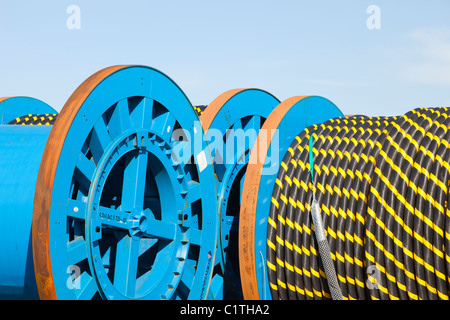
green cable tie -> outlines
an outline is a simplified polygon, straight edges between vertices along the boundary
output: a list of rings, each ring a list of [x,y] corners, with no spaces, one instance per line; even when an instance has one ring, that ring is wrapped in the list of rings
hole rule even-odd
[[[310,171],[312,182],[314,188],[313,193],[313,199],[315,199],[315,191],[314,176],[313,178],[314,173],[313,169],[314,164],[313,159],[313,139],[312,141],[314,131],[313,131],[310,136],[309,141],[309,157]]]

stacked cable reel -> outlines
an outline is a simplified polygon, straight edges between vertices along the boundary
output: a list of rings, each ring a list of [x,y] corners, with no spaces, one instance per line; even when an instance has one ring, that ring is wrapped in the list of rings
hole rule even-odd
[[[239,215],[243,185],[251,150],[263,124],[266,119],[279,102],[274,96],[265,91],[257,89],[234,89],[221,94],[204,109],[200,117],[212,155],[213,163],[217,186],[217,210],[220,217],[219,239],[216,260],[216,266],[211,285],[211,299],[243,299],[239,269],[238,235],[239,225]]]
[[[314,124],[321,123],[329,119],[342,116],[341,112],[333,103],[326,99],[318,96],[295,96],[280,103],[269,115],[260,131],[265,133],[258,136],[250,156],[250,164],[247,168],[246,176],[243,187],[243,192],[240,211],[239,238],[239,249],[240,273],[242,281],[243,298],[252,300],[265,299],[271,299],[270,286],[267,275],[267,257],[266,253],[268,214],[271,203],[272,191],[277,182],[277,174],[280,167],[285,165],[282,161],[285,154],[288,150],[292,141],[297,135],[299,131]]]
[[[57,115],[57,111],[41,100],[29,97],[22,97],[10,97],[0,98],[0,125],[52,125],[56,119]]]
[[[242,285],[245,299],[400,299],[404,300],[449,299],[450,251],[450,216],[448,208],[449,162],[449,111],[445,108],[420,108],[397,117],[340,116],[338,109],[329,105],[323,111],[330,119],[307,121],[311,118],[304,114],[305,122],[298,122],[299,130],[288,138],[282,134],[285,111],[273,123],[270,115],[264,126],[280,128],[280,161],[274,171],[262,174],[263,163],[248,166],[244,187],[240,218],[240,260]],[[258,136],[257,144],[273,145],[273,138],[264,143]]]
[[[11,192],[1,192],[2,236],[12,244],[10,237],[21,244],[14,250],[2,250],[0,262],[2,270],[0,288],[6,296],[24,299],[179,299],[204,299],[208,297],[217,245],[218,223],[214,172],[207,147],[194,150],[191,142],[204,134],[193,107],[181,89],[163,73],[145,66],[116,66],[101,70],[85,81],[70,97],[52,126],[1,125],[2,176],[15,181],[4,180],[3,189]],[[40,109],[36,112],[26,111],[10,115],[8,110],[2,112],[4,124],[24,115],[55,113],[53,109]],[[12,194],[19,189],[28,195],[19,197]],[[179,158],[181,149],[187,162]],[[12,144],[19,153],[11,153]],[[11,265],[20,270],[13,272]],[[21,259],[16,263],[10,263],[14,259]],[[19,180],[9,174],[24,178]],[[176,131],[178,139],[172,139]]]

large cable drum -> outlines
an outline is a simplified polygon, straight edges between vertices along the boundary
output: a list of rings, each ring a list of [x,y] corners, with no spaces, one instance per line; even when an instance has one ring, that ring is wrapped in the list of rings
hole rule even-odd
[[[211,102],[206,108],[198,107],[201,113],[200,119],[205,132],[206,138],[210,145],[217,185],[218,212],[220,216],[220,221],[218,249],[216,261],[218,272],[213,275],[211,295],[215,299],[243,299],[240,281],[238,245],[239,215],[243,185],[251,151],[263,123],[275,107],[279,104],[279,100],[264,90],[254,89],[235,89],[224,92]]]
[[[43,125],[7,125],[21,123],[15,120],[22,119],[25,123],[37,116],[48,118],[45,114],[53,115],[57,113],[52,107],[37,99],[25,97],[0,98],[0,177],[0,215],[2,223],[0,225],[0,239],[2,246],[0,253],[0,299],[29,299],[38,298],[35,281],[32,252],[30,249],[33,203],[36,181],[43,151],[52,126]]]
[[[331,118],[342,116],[342,112],[329,100],[319,96],[297,96],[285,100],[274,109],[266,120],[260,131],[250,156],[243,187],[240,212],[239,235],[239,260],[241,281],[244,298],[252,300],[259,299],[271,299],[270,285],[267,274],[267,255],[266,251],[268,218],[271,202],[272,191],[277,183],[277,174],[280,167],[284,165],[282,161],[292,142],[300,131],[314,124],[319,124]]]
[[[449,163],[449,129],[450,120],[448,108],[418,108],[401,116],[387,117],[368,117],[360,116],[332,119],[321,124],[308,127],[295,138],[290,147],[294,152],[286,152],[283,161],[286,165],[280,167],[277,178],[281,183],[274,186],[269,217],[267,241],[267,254],[268,276],[272,297],[276,299],[300,299],[449,300],[449,229],[450,223],[448,205]]]
[[[448,208],[449,162],[449,108],[417,108],[401,116],[383,117],[350,116],[344,117],[332,103],[320,97],[295,97],[282,102],[267,119],[252,150],[244,184],[239,236],[240,262],[243,292],[246,299],[315,300],[329,299],[340,300],[370,299],[377,300],[449,300],[449,235],[450,217]],[[274,129],[273,135],[261,136],[264,129]]]
[[[15,124],[32,124],[41,125],[52,116],[57,114],[57,111],[43,101],[34,98],[17,96],[19,97],[10,97],[0,98],[0,125]],[[41,116],[38,119],[37,115]],[[24,119],[28,117],[28,120]]]
[[[207,146],[201,143],[195,147],[193,141],[204,141],[203,132],[193,107],[181,89],[167,76],[155,69],[144,66],[116,66],[101,70],[85,81],[70,97],[55,122],[39,139],[41,157],[34,167],[39,168],[36,181],[20,188],[30,188],[34,197],[27,200],[28,210],[21,213],[32,220],[32,236],[23,250],[33,254],[32,264],[26,266],[29,274],[34,267],[35,289],[41,299],[207,299],[217,244],[217,228],[218,224],[214,175]],[[8,223],[18,224],[17,217],[7,213]],[[1,251],[1,262],[8,259],[8,253]],[[15,126],[27,128],[27,135],[34,135],[30,126]],[[22,159],[31,158],[24,147]],[[15,199],[10,205],[16,206],[23,199]],[[7,202],[1,194],[1,202]]]

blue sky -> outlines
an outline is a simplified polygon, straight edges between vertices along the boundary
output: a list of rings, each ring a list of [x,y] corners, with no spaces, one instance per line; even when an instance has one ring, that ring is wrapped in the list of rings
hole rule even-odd
[[[254,87],[269,91],[281,100],[297,95],[321,95],[331,100],[346,114],[387,115],[400,115],[416,107],[427,106],[450,106],[450,0],[417,1],[389,0],[249,1],[148,1],[140,0],[118,1],[67,0],[50,1],[0,0],[0,96],[24,95],[39,98],[59,110],[79,84],[92,74],[105,67],[118,64],[142,64],[154,67],[164,72],[180,85],[194,105],[207,104],[224,91],[235,88]],[[365,23],[370,16],[366,10],[372,4],[380,7],[381,29],[370,30]],[[67,29],[66,22],[70,15],[65,11],[71,4],[80,7],[80,29],[73,30]]]

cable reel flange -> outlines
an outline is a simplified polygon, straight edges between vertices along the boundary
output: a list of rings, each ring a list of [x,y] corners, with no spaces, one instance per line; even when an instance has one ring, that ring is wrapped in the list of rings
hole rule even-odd
[[[262,125],[273,109],[279,104],[279,100],[269,93],[259,89],[234,89],[223,93],[211,102],[203,112],[200,117],[206,138],[210,145],[216,177],[218,196],[218,211],[221,218],[217,263],[220,267],[222,274],[214,276],[212,293],[213,299],[242,299],[242,293],[239,276],[238,249],[237,243],[238,239],[239,212],[241,193],[250,152]]]
[[[267,276],[266,261],[267,220],[270,208],[271,197],[278,171],[284,156],[292,142],[299,133],[310,125],[322,123],[331,118],[343,116],[342,112],[330,101],[322,97],[316,96],[297,96],[288,99],[279,104],[266,119],[251,153],[243,188],[240,212],[239,235],[239,260],[241,281],[244,298],[248,300],[270,299],[271,295]]]
[[[194,148],[193,141],[203,140],[203,131],[193,107],[181,89],[167,76],[155,69],[144,66],[114,66],[102,70],[91,76],[72,94],[59,115],[50,134],[42,159],[37,182],[33,218],[33,250],[36,279],[40,297],[46,299],[205,299],[208,294],[216,250],[218,219],[216,212],[216,194],[214,186],[214,173],[208,147]],[[173,140],[175,134],[181,135],[183,139]],[[179,156],[180,148],[184,152],[182,160]]]

